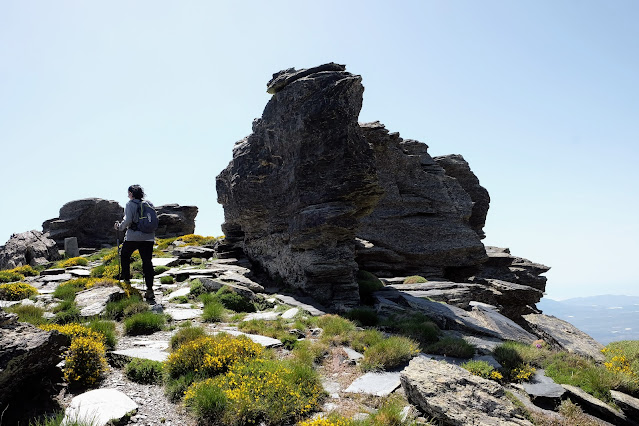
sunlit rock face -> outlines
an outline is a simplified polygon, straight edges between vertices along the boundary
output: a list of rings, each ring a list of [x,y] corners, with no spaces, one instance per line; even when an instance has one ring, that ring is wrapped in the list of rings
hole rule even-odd
[[[355,260],[355,233],[359,221],[373,210],[382,194],[378,181],[373,150],[364,137],[357,121],[362,104],[363,87],[360,76],[348,73],[342,65],[328,64],[317,68],[299,71],[288,70],[275,74],[268,91],[275,93],[266,106],[262,117],[253,123],[253,134],[235,144],[232,162],[217,178],[218,201],[223,205],[225,213],[224,233],[229,243],[239,245],[250,259],[260,265],[272,277],[292,287],[298,288],[336,309],[345,309],[359,303],[358,287],[355,278],[358,266]]]

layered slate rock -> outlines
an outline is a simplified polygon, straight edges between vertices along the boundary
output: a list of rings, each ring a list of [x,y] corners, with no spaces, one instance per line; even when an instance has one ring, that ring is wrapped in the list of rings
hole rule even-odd
[[[171,238],[195,233],[195,221],[198,211],[198,207],[194,206],[181,206],[177,204],[169,204],[157,207],[156,209],[158,216],[158,228],[156,232],[156,237],[161,238]]]
[[[555,348],[579,355],[591,358],[602,363],[605,359],[605,355],[600,351],[605,347],[590,336],[575,327],[571,324],[555,317],[542,314],[531,314],[521,317],[524,319],[528,329]]]
[[[18,266],[29,265],[34,266],[46,264],[51,261],[57,260],[61,258],[55,241],[49,238],[41,232],[36,230],[26,232],[13,234],[4,246],[0,246],[0,269],[11,269]]]
[[[298,71],[291,69],[275,74],[268,91],[275,93],[265,108],[262,118],[254,121],[252,134],[235,144],[232,162],[217,178],[218,202],[224,206],[225,221],[222,227],[228,244],[240,247],[250,260],[258,264],[272,277],[292,287],[301,289],[320,301],[339,309],[350,307],[360,302],[355,277],[358,267],[355,261],[355,231],[360,219],[370,213],[383,192],[378,184],[373,152],[360,130],[357,120],[362,103],[363,88],[360,76],[346,72],[344,65],[329,64],[318,68]]]
[[[457,278],[470,276],[487,257],[481,239],[483,235],[481,228],[486,213],[475,212],[475,225],[470,223],[475,203],[456,177],[451,175],[428,154],[428,145],[414,140],[404,140],[396,133],[390,133],[379,121],[360,125],[365,139],[373,147],[379,184],[384,188],[384,195],[371,214],[361,220],[357,235],[363,241],[358,248],[357,260],[361,268],[381,276],[408,274],[431,275]],[[480,207],[487,211],[488,205],[487,201]],[[460,178],[470,180],[469,176],[459,174]],[[483,189],[475,176],[476,187]],[[474,176],[468,167],[466,174]]]
[[[445,170],[446,175],[454,177],[470,197],[473,203],[471,215],[469,219],[469,224],[482,240],[485,236],[483,229],[489,208],[490,198],[488,191],[481,185],[478,178],[472,171],[468,163],[461,155],[455,154],[450,155],[434,157],[435,162]]]
[[[49,374],[61,360],[64,346],[69,345],[69,339],[56,331],[44,331],[30,324],[17,322],[17,315],[5,313],[0,309],[0,401],[6,401],[12,396],[13,392],[18,390],[23,391],[33,379],[41,378]]]
[[[546,286],[547,278],[540,275],[550,270],[550,267],[537,263],[521,257],[513,256],[508,248],[503,248],[487,246],[486,251],[488,257],[487,261],[483,264],[481,271],[474,276],[473,281],[482,282],[481,279],[495,279],[528,286],[544,292]]]
[[[496,382],[473,375],[463,368],[450,364],[427,359],[422,356],[411,360],[409,366],[402,372],[400,377],[402,386],[409,401],[440,422],[447,425],[532,425],[518,411],[514,405],[506,396],[505,389]]]
[[[42,225],[43,232],[47,233],[51,239],[55,240],[59,248],[63,248],[65,238],[76,237],[80,247],[99,248],[108,245],[114,245],[116,241],[116,234],[113,228],[114,222],[122,220],[124,209],[120,204],[114,201],[97,198],[87,198],[66,203],[59,211],[59,217],[45,221]]]

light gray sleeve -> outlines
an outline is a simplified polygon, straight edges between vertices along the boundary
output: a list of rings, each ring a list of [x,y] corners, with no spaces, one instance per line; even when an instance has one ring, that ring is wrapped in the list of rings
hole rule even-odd
[[[119,228],[120,231],[123,231],[133,223],[133,219],[135,214],[136,204],[130,201],[126,204],[125,211],[125,215],[122,222],[120,223]]]

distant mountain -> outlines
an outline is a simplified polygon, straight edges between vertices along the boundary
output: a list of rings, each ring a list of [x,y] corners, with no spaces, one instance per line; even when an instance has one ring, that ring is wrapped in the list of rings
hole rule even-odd
[[[544,297],[537,305],[543,312],[569,322],[578,328],[585,332],[604,345],[614,341],[627,340],[639,340],[639,297],[618,295],[602,295],[598,296],[581,297],[558,301]]]

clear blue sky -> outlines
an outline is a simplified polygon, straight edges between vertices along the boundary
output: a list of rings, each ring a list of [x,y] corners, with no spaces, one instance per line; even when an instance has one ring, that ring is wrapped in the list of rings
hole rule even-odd
[[[345,64],[350,72],[362,75],[365,89],[361,122],[379,120],[391,131],[428,143],[432,155],[462,153],[492,197],[484,243],[511,248],[512,253],[551,266],[547,294],[552,298],[608,294],[639,295],[639,284],[635,267],[639,253],[638,137],[639,133],[639,3],[635,1],[331,1],[187,1],[126,1],[92,2],[3,0],[0,4],[0,141],[2,148],[0,245],[13,233],[41,228],[42,221],[56,217],[63,203],[89,196],[125,202],[127,186],[142,183],[154,204],[198,205],[197,234],[220,235],[223,211],[216,201],[215,177],[230,161],[234,142],[250,134],[252,119],[260,116],[269,97],[264,86],[274,72],[289,67],[304,68],[332,61]]]

